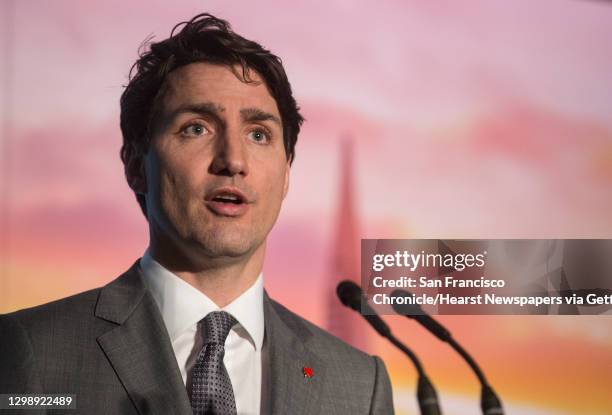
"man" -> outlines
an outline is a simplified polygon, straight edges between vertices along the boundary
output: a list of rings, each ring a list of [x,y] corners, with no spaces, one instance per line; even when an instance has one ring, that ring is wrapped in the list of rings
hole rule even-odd
[[[149,224],[150,246],[128,271],[104,287],[40,306],[0,317],[0,393],[75,394],[78,412],[92,414],[392,414],[390,379],[381,360],[358,351],[301,318],[269,298],[263,288],[262,271],[267,236],[275,222],[289,186],[290,168],[302,119],[280,60],[262,47],[233,33],[226,22],[204,13],[175,28],[170,38],[150,46],[137,62],[121,101],[122,157],[129,186],[134,191]]]

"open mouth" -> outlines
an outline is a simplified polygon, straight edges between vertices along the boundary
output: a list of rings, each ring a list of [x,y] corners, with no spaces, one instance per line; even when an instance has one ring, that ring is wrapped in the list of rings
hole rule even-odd
[[[212,198],[212,201],[223,203],[229,203],[238,205],[244,203],[244,200],[239,195],[228,193],[222,193]]]
[[[210,193],[206,198],[208,208],[216,214],[221,216],[236,217],[244,215],[248,210],[252,201],[245,196],[239,189],[232,187],[227,187],[223,188],[219,188]]]

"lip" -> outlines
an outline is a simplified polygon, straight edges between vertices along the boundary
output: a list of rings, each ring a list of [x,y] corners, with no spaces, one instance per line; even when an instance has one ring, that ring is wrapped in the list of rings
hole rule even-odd
[[[238,189],[234,187],[221,187],[215,189],[205,197],[206,205],[212,212],[222,216],[233,217],[238,217],[244,215],[250,207],[251,201]],[[213,199],[222,194],[230,194],[236,196],[241,202],[240,204],[219,201]]]

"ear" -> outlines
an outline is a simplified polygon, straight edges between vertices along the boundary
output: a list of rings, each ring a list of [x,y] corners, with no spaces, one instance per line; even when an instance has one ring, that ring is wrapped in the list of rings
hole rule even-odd
[[[291,165],[290,161],[287,161],[285,172],[284,184],[283,189],[283,200],[284,200],[287,194],[289,189],[290,175]]]
[[[126,178],[131,189],[137,194],[146,194],[147,189],[144,154],[138,153],[130,157],[125,166],[125,170]]]

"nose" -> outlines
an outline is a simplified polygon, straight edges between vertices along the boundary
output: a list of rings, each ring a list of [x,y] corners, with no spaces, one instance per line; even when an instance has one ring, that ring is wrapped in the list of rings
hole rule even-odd
[[[216,142],[214,158],[211,167],[211,173],[218,175],[234,176],[235,175],[248,175],[248,168],[247,151],[244,140],[238,132],[233,132],[228,129]]]

